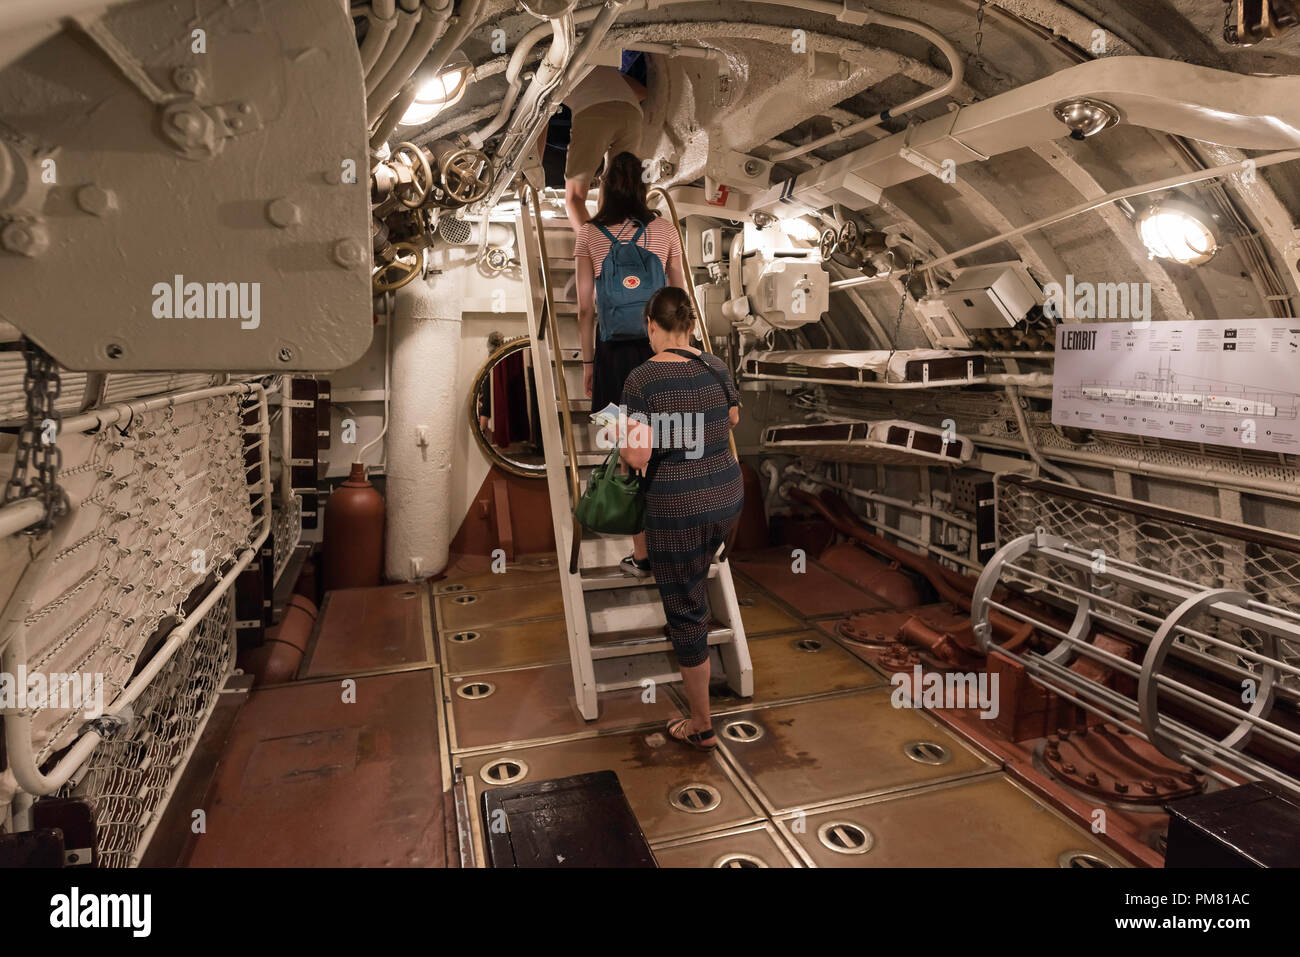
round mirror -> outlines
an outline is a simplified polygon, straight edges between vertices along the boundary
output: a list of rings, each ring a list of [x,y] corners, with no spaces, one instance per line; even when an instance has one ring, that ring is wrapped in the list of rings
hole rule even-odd
[[[475,439],[491,461],[512,474],[527,477],[544,477],[546,468],[536,394],[534,372],[528,338],[520,337],[505,342],[488,357],[475,378],[469,401],[470,427]]]

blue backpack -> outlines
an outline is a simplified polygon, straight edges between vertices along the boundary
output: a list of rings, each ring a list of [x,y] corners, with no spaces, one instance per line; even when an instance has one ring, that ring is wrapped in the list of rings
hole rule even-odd
[[[667,284],[666,273],[658,255],[637,244],[647,227],[635,219],[638,228],[629,241],[614,236],[604,226],[594,224],[611,242],[595,285],[600,340],[645,338],[647,333],[644,315],[645,304],[656,291]]]

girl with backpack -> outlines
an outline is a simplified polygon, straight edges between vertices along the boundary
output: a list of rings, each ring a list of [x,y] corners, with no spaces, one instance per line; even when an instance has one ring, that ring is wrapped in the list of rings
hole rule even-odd
[[[592,398],[593,412],[620,403],[627,374],[654,355],[646,332],[645,307],[652,295],[667,284],[685,289],[683,255],[676,228],[648,208],[642,161],[629,152],[621,152],[608,163],[600,189],[599,207],[595,217],[580,228],[575,243],[578,319],[586,395]],[[644,533],[634,536],[634,551],[620,566],[626,574],[644,578],[651,574]]]

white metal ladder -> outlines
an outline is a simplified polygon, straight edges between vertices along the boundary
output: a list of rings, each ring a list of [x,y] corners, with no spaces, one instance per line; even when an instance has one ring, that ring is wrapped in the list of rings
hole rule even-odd
[[[518,229],[520,260],[527,288],[527,314],[547,469],[546,473],[557,552],[577,707],[587,721],[599,716],[599,693],[681,680],[671,646],[664,633],[664,612],[654,580],[626,577],[617,565],[632,549],[630,536],[602,536],[583,530],[573,517],[585,474],[609,454],[595,446],[595,427],[589,423],[578,337],[576,290],[557,298],[556,291],[574,290],[573,232],[566,219],[543,220],[539,195],[529,187],[520,203]],[[724,554],[709,569],[708,599],[712,620],[708,637],[716,675],[719,664],[730,689],[742,697],[753,696],[752,668],[729,563]]]

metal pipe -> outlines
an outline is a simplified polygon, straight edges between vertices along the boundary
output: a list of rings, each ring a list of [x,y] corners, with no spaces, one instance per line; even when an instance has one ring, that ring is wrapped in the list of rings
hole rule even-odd
[[[964,78],[964,68],[961,56],[955,47],[941,34],[919,21],[872,11],[865,11],[867,23],[903,30],[923,37],[932,43],[948,61],[951,75],[945,83],[892,108],[807,143],[787,149],[768,158],[773,162],[782,162],[802,155],[827,145],[840,141],[877,126],[889,119],[898,117],[951,94],[959,88]]]
[[[1059,478],[1068,484],[1079,487],[1081,483],[1072,475],[1064,470],[1047,462],[1039,452],[1027,423],[1016,386],[1011,384],[1006,384],[1005,390],[1011,404],[1021,435],[1024,440],[1026,450],[1031,459],[1041,469]]]
[[[382,78],[386,76],[410,41],[412,33],[420,16],[417,7],[416,11],[401,9],[396,12],[396,18],[383,47],[365,80],[365,90],[367,95],[372,93]]]
[[[409,42],[401,52],[387,72],[366,96],[367,118],[373,123],[395,97],[425,59],[437,40],[447,37],[447,24],[452,15],[453,0],[425,0]],[[482,0],[466,0],[466,5],[472,8],[461,15],[461,24],[468,22],[471,28],[477,24],[476,16]]]
[[[374,0],[366,16],[369,26],[359,52],[364,75],[368,83],[375,65],[384,49],[397,21],[397,16],[395,0]]]

